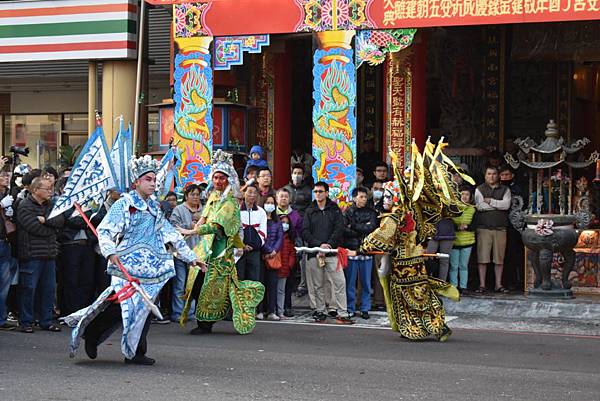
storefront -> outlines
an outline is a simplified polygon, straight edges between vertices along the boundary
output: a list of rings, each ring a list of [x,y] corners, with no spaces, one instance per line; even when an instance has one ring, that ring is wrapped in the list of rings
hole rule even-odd
[[[95,111],[102,115],[107,138],[110,143],[119,123],[115,119],[122,114],[126,121],[134,121],[137,29],[139,2],[132,0],[62,0],[58,1],[12,1],[0,3],[0,146],[6,155],[11,145],[29,147],[29,157],[22,157],[23,161],[37,167],[56,165],[60,160],[61,146],[66,145],[75,148],[83,143],[95,125]],[[144,98],[146,102],[159,101],[169,95],[169,37],[170,15],[165,9],[149,9],[147,31],[154,44],[147,54],[149,63],[144,64],[145,79]],[[146,124],[142,128],[146,138]]]

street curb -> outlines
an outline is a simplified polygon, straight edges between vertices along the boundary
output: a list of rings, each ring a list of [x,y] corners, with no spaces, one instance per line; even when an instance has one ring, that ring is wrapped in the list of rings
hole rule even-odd
[[[488,299],[476,298],[464,298],[459,302],[444,300],[444,305],[448,314],[459,315],[463,314],[468,315],[475,315],[491,317],[545,319],[549,318],[574,320],[583,321],[600,321],[600,303],[575,301],[547,301],[524,299],[502,299],[492,298]]]

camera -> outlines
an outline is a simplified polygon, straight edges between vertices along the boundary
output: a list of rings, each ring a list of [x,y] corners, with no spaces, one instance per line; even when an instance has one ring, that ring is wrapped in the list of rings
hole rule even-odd
[[[9,150],[12,153],[20,155],[27,157],[29,154],[29,148],[27,147],[23,147],[12,145]]]

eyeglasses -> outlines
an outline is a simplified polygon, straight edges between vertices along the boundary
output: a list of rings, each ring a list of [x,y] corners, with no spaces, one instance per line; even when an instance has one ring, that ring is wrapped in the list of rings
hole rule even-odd
[[[313,190],[313,193],[317,194],[318,193],[323,193],[327,191],[322,190]]]
[[[38,187],[37,189],[39,190],[52,191],[52,188],[50,188]]]

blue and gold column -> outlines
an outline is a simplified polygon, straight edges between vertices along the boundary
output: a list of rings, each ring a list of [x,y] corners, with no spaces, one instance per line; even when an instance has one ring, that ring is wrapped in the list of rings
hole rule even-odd
[[[330,197],[338,202],[339,206],[343,208],[349,205],[351,192],[355,184],[356,172],[356,77],[353,53],[351,43],[355,31],[327,31],[316,33],[320,48],[314,53],[313,64],[313,138],[312,151],[315,162],[313,166],[313,177],[315,181],[326,181],[330,187]]]
[[[203,3],[174,4],[174,41],[178,48],[174,63],[174,93],[175,109],[174,113],[175,141],[178,145],[180,164],[178,170],[181,188],[192,182],[206,182],[209,177],[213,143],[212,139],[213,121],[212,117],[213,99],[213,73],[209,48],[213,38],[203,31],[200,17]]]

